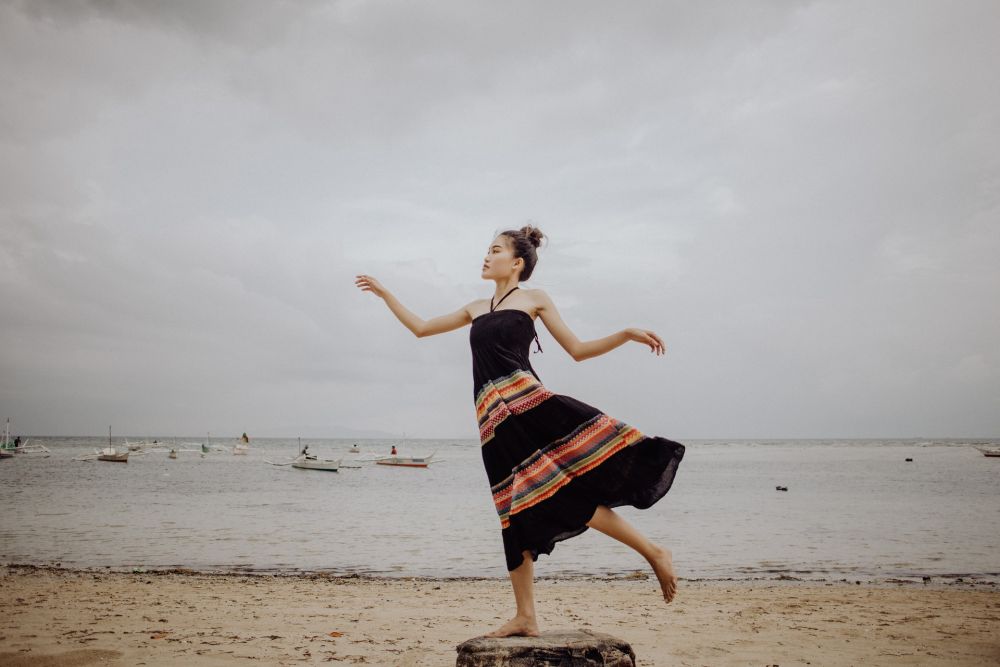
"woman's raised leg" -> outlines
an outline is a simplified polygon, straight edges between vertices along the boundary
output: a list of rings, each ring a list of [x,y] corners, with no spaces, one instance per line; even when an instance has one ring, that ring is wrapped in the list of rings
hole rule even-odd
[[[524,636],[538,636],[539,632],[534,603],[533,572],[533,563],[531,551],[523,552],[524,560],[518,568],[509,572],[516,603],[516,615],[509,621],[498,629],[485,635],[489,637]]]
[[[653,543],[640,533],[630,524],[608,507],[600,505],[587,525],[623,543],[632,548],[642,555],[652,567],[659,581],[665,601],[669,603],[675,596],[677,584],[677,579],[672,568],[672,552]]]

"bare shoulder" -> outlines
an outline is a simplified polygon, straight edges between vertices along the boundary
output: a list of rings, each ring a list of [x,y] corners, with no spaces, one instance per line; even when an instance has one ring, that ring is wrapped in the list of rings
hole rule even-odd
[[[463,308],[472,320],[473,318],[489,310],[489,299],[476,299],[463,306]]]
[[[539,314],[547,308],[553,305],[551,297],[543,290],[537,288],[524,290],[529,298],[533,308]]]

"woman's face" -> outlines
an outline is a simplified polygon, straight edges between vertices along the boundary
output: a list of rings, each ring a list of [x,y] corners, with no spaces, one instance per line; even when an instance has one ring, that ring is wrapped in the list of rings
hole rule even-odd
[[[481,278],[486,279],[505,279],[515,274],[519,274],[524,265],[523,259],[514,257],[511,241],[506,235],[500,235],[492,241],[484,259]]]

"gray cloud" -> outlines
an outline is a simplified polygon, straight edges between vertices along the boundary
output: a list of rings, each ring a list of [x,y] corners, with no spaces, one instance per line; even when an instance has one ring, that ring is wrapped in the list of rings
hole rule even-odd
[[[545,353],[531,357],[545,383],[649,431],[680,437],[995,435],[1000,424],[1000,277],[995,260],[1000,250],[1000,94],[990,77],[1000,13],[993,3],[797,3],[573,5],[434,3],[10,3],[0,6],[0,299],[0,403],[25,433],[99,433],[110,420],[121,433],[233,433],[329,435],[336,425],[424,436],[475,437],[467,330],[416,341],[378,301],[352,287],[356,272],[376,274],[409,308],[428,318],[492,293],[477,271],[492,234],[532,219],[551,236],[530,285],[548,290],[579,337],[599,337],[626,326],[653,327],[668,341],[668,357],[657,359],[635,344],[582,364],[570,362],[539,323]]]

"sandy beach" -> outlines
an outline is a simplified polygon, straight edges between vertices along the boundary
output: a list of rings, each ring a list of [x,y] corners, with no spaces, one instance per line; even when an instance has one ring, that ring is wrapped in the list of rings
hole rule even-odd
[[[429,580],[223,575],[184,573],[107,573],[11,566],[0,570],[0,665],[148,665],[316,664],[330,662],[382,665],[454,665],[456,645],[505,621],[512,605],[508,582],[500,580]],[[536,586],[542,630],[584,628],[608,632],[631,642],[640,665],[971,665],[1000,664],[1000,591],[956,585],[823,583],[819,582],[710,582],[681,580],[678,598],[668,606],[661,601],[654,580],[635,578],[543,580]]]

